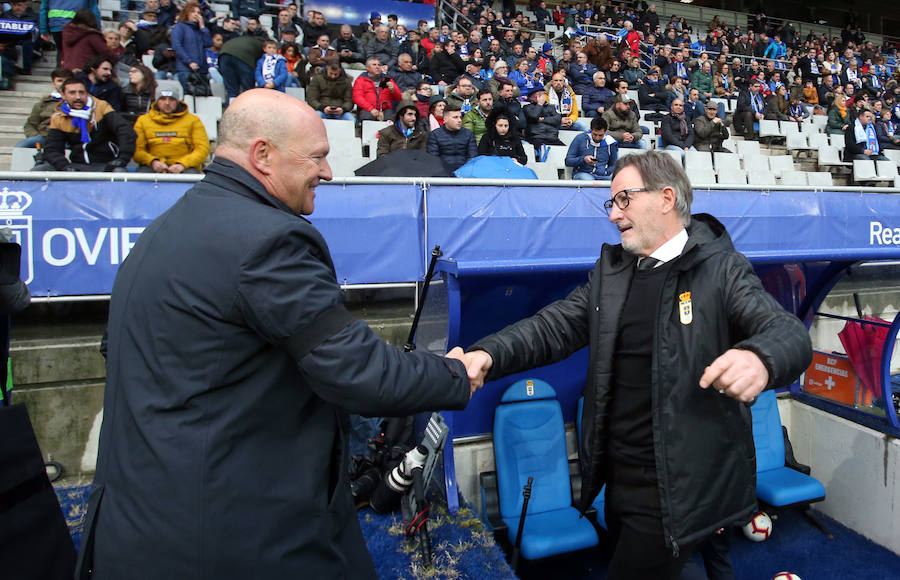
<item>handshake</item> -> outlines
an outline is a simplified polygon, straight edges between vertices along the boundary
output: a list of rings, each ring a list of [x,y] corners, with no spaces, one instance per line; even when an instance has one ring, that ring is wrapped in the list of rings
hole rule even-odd
[[[489,353],[481,350],[477,350],[466,353],[461,347],[454,347],[444,356],[461,361],[465,365],[470,384],[470,396],[474,394],[477,389],[483,386],[485,377],[493,364],[493,360]]]

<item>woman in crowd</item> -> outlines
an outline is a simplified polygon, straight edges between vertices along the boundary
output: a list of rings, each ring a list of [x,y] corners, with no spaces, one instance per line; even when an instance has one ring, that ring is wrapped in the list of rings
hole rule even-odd
[[[689,91],[685,85],[683,77],[674,76],[670,79],[670,83],[666,86],[667,96],[667,106],[671,109],[671,102],[676,99],[679,99],[686,103]]]
[[[737,97],[738,93],[730,67],[727,63],[722,62],[720,72],[713,77],[714,85],[714,92],[717,97],[732,98]]]
[[[892,118],[892,111],[888,108],[883,108],[875,123],[875,127],[878,143],[881,149],[900,149],[900,134],[898,134],[897,127]]]
[[[176,56],[176,76],[187,92],[187,79],[190,74],[195,73],[208,77],[208,68],[202,65],[206,62],[205,55],[205,48],[212,45],[212,39],[196,0],[189,0],[178,15],[176,23],[171,32],[171,43]]]
[[[307,86],[309,80],[306,71],[307,59],[296,43],[285,43],[281,50],[281,55],[285,58],[285,62],[288,73],[288,78],[286,86]]]
[[[768,97],[764,114],[764,119],[771,120],[785,121],[790,120],[788,113],[787,89],[784,84],[779,84],[776,90]]]
[[[850,124],[850,120],[846,105],[846,96],[841,93],[836,93],[832,104],[828,111],[828,120],[826,126],[826,133],[831,134],[843,134]]]
[[[133,125],[137,117],[149,111],[150,106],[154,100],[157,84],[153,72],[143,64],[136,63],[129,68],[128,75],[128,84],[124,87],[121,97],[121,109],[120,114]]]
[[[628,63],[622,75],[623,79],[627,82],[630,90],[635,90],[639,89],[645,76],[645,72],[640,67],[640,59],[636,55],[628,59]]]
[[[115,62],[106,40],[101,32],[96,18],[92,10],[88,8],[82,8],[76,12],[72,20],[62,28],[62,66],[76,72],[81,71],[87,61],[98,55],[109,55],[111,60]]]
[[[509,80],[515,83],[519,90],[522,100],[526,99],[535,91],[543,88],[538,79],[541,75],[537,70],[533,73],[527,72],[530,64],[526,58],[522,58],[517,61],[515,65],[515,69],[509,76]]]
[[[525,165],[528,160],[515,126],[515,121],[509,113],[502,109],[497,111],[492,111],[486,120],[486,132],[482,137],[478,145],[478,155],[504,156],[514,158],[520,165]]]
[[[428,117],[429,123],[429,131],[432,131],[444,125],[443,113],[447,102],[439,98],[434,98],[430,106],[430,112]]]
[[[480,73],[481,78],[488,80],[493,79],[494,75],[494,67],[498,61],[498,56],[491,54],[483,59],[482,65]]]

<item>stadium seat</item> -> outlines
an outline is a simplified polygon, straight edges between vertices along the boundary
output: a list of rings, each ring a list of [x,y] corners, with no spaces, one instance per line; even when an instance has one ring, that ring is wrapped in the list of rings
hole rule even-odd
[[[717,104],[723,104],[725,112],[731,112],[731,108],[730,99],[720,98],[710,98],[709,100]]]
[[[218,120],[208,113],[198,113],[197,116],[199,117],[205,128],[207,133],[208,139],[212,142],[217,141],[217,128]]]
[[[786,135],[786,147],[790,152],[795,150],[800,151],[809,149],[808,137],[807,134],[798,132],[791,132]]]
[[[350,77],[351,82],[355,81],[355,79],[362,75],[362,74],[366,72],[365,70],[345,69],[345,73]],[[434,93],[436,95],[439,93],[435,90]]]
[[[900,166],[900,149],[884,149],[880,152],[893,161],[894,161],[895,165]]]
[[[324,119],[323,121],[325,125],[327,134],[329,141],[332,145],[336,142],[343,140],[348,140],[355,137],[355,121],[349,121],[330,119]]]
[[[558,169],[550,164],[542,162],[537,162],[529,166],[536,174],[540,180],[559,180]]]
[[[200,97],[194,97],[196,111],[210,114],[214,116],[217,120],[222,118],[222,100],[220,97],[212,96]]]
[[[143,54],[142,57],[142,63],[148,68],[154,72],[157,72],[157,70],[153,64],[153,54]]]
[[[898,174],[897,166],[894,161],[888,160],[889,161],[878,160],[880,161],[875,161],[876,171],[878,178],[887,181],[893,181]]]
[[[641,154],[646,153],[646,151],[639,149],[626,148],[624,149],[618,149],[618,157],[622,157],[630,155]],[[680,155],[676,152],[672,152],[678,154],[678,162],[681,163]],[[666,152],[664,149],[660,152]]]
[[[627,92],[627,96],[631,99],[637,104],[639,102],[639,98],[638,91],[629,89]]]
[[[345,152],[338,154],[334,159],[329,153],[328,160],[334,177],[350,177],[355,175],[355,170],[370,162],[372,159],[365,158],[358,152],[354,155]]]
[[[811,150],[819,151],[822,147],[829,146],[829,143],[827,135],[823,133],[809,133],[808,136],[808,145]]]
[[[769,164],[769,157],[763,155],[758,153],[754,155],[748,155],[744,157],[744,168],[747,173],[751,174],[757,171],[764,171],[768,172],[771,171]]]
[[[501,518],[508,528],[510,541],[515,543],[523,506],[523,489],[529,477],[533,478],[533,493],[528,504],[521,542],[521,557],[531,560],[592,547],[598,544],[598,536],[592,524],[573,507],[563,415],[554,390],[548,383],[538,379],[519,380],[504,392],[494,415],[493,441]]]
[[[558,136],[559,140],[563,142],[567,147],[574,141],[576,137],[583,133],[576,131],[560,130]]]
[[[850,166],[850,162],[845,162],[840,159],[838,149],[832,146],[822,146],[818,151],[818,159],[817,163],[819,167],[836,166]]]
[[[809,118],[812,120],[812,124],[821,132],[824,131],[827,124],[827,119],[828,119],[827,115],[813,115]]]
[[[670,155],[678,164],[683,166],[683,162],[681,152],[679,151],[663,149],[659,149],[658,152]],[[619,153],[621,154],[622,150],[620,148]]]
[[[768,170],[759,170],[748,171],[748,185],[754,185],[763,186],[776,185],[776,179],[774,174]]]
[[[844,135],[840,134],[829,134],[830,145],[839,149],[843,149],[845,144]]]
[[[216,81],[210,80],[210,85],[212,96],[216,96],[220,98],[224,103],[227,96],[224,84]]]
[[[709,152],[701,151],[691,151],[689,150],[685,152],[684,165],[687,170],[693,169],[700,170],[708,169],[709,171],[713,170],[712,156]]]
[[[808,184],[811,186],[823,186],[828,187],[833,186],[833,180],[831,172],[808,172],[807,175]]]
[[[368,145],[369,158],[372,159],[376,158],[376,151],[379,131],[384,128],[392,125],[392,121],[382,121],[366,120],[362,122],[362,147],[364,148]]]
[[[764,119],[759,121],[759,138],[768,137],[782,137],[783,135],[779,126],[778,121],[772,120],[766,120]]]
[[[563,146],[553,145],[547,147],[548,151],[545,161],[545,163],[556,168],[561,169],[565,167],[565,160],[568,150],[568,146]]]
[[[697,187],[703,185],[711,185],[716,184],[715,174],[710,166],[709,168],[704,167],[698,168],[686,168],[686,173],[693,187]]]
[[[781,131],[782,135],[787,136],[796,133],[801,133],[800,128],[797,122],[791,121],[781,121],[779,126]]]
[[[868,181],[877,181],[878,179],[875,164],[875,162],[871,160],[852,160],[853,172],[853,180],[857,182]]]
[[[723,141],[722,146],[723,148],[736,154],[738,150],[737,145],[737,141],[730,138]]]
[[[734,185],[747,185],[747,174],[743,170],[737,169],[730,169],[726,171],[719,171],[717,174],[719,184]]]
[[[806,172],[800,171],[786,170],[781,172],[781,185],[804,185],[802,186],[808,185],[807,175]]]
[[[809,503],[824,500],[826,491],[822,483],[809,475],[809,468],[799,464],[795,461],[787,439],[787,434],[781,423],[775,392],[770,389],[761,393],[755,403],[751,408],[757,467],[757,498],[763,502],[773,507],[794,506],[800,507],[811,521],[827,533],[827,529],[809,512]]]
[[[782,172],[787,171],[792,171],[795,169],[792,155],[777,155],[775,156],[769,156],[768,160],[771,171],[775,174],[776,177],[781,177]]]
[[[192,95],[183,95],[182,101],[186,104],[187,108],[190,113],[196,114],[195,105],[195,97]]]
[[[736,141],[737,148],[737,152],[745,161],[748,156],[760,156],[761,154],[759,141],[750,140]]]
[[[578,94],[575,95],[575,96],[577,108],[578,108],[579,114],[580,117],[584,117],[582,103],[582,95]]]
[[[301,101],[305,101],[305,90],[301,87],[286,87],[285,90],[286,94],[293,96]]]
[[[35,164],[34,157],[38,150],[36,148],[14,147],[11,150],[12,152],[11,164],[10,171],[29,171]]]
[[[523,140],[523,148],[525,152],[527,158],[526,165],[530,168],[534,168],[536,162],[534,150],[533,146],[529,143]]]
[[[735,153],[714,152],[713,154],[716,173],[721,176],[723,172],[732,171],[741,171],[740,164],[740,157]]]

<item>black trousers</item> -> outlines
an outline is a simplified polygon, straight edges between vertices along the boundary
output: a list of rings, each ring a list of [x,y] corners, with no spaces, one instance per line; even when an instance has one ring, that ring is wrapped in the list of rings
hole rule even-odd
[[[681,580],[735,580],[735,574],[729,555],[733,527],[726,527],[721,534],[714,534],[697,546],[694,551],[701,555],[703,563],[702,567],[694,560],[689,561],[682,572]]]
[[[679,580],[682,569],[691,555],[691,546],[680,546],[678,555],[666,544],[662,521],[658,485],[654,467],[633,466],[611,462],[606,494],[606,518],[611,544],[612,557],[607,576],[608,580]]]

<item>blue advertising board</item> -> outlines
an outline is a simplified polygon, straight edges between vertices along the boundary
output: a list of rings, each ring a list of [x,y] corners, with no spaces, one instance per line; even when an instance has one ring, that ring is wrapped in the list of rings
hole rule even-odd
[[[343,0],[339,2],[332,0],[313,0],[304,2],[303,7],[304,11],[313,10],[322,12],[328,22],[353,25],[368,23],[371,12],[375,11],[380,13],[382,23],[387,24],[387,14],[397,14],[398,22],[410,29],[416,28],[418,20],[423,19],[429,22],[429,27],[434,25],[435,7],[433,3],[429,4],[395,0],[381,0],[377,4],[360,0]]]
[[[329,242],[339,281],[344,285],[421,281],[431,247],[440,243],[446,260],[468,262],[507,260],[597,258],[602,243],[616,243],[619,235],[601,207],[610,190],[598,188],[452,185],[323,184],[317,188],[316,212],[309,218]],[[108,295],[116,272],[145,226],[171,206],[192,184],[188,182],[6,181],[0,184],[0,222],[23,247],[22,274],[34,296]],[[900,259],[900,205],[896,196],[872,193],[791,191],[713,191],[696,191],[693,211],[712,213],[726,225],[738,249],[756,263],[823,260]]]

